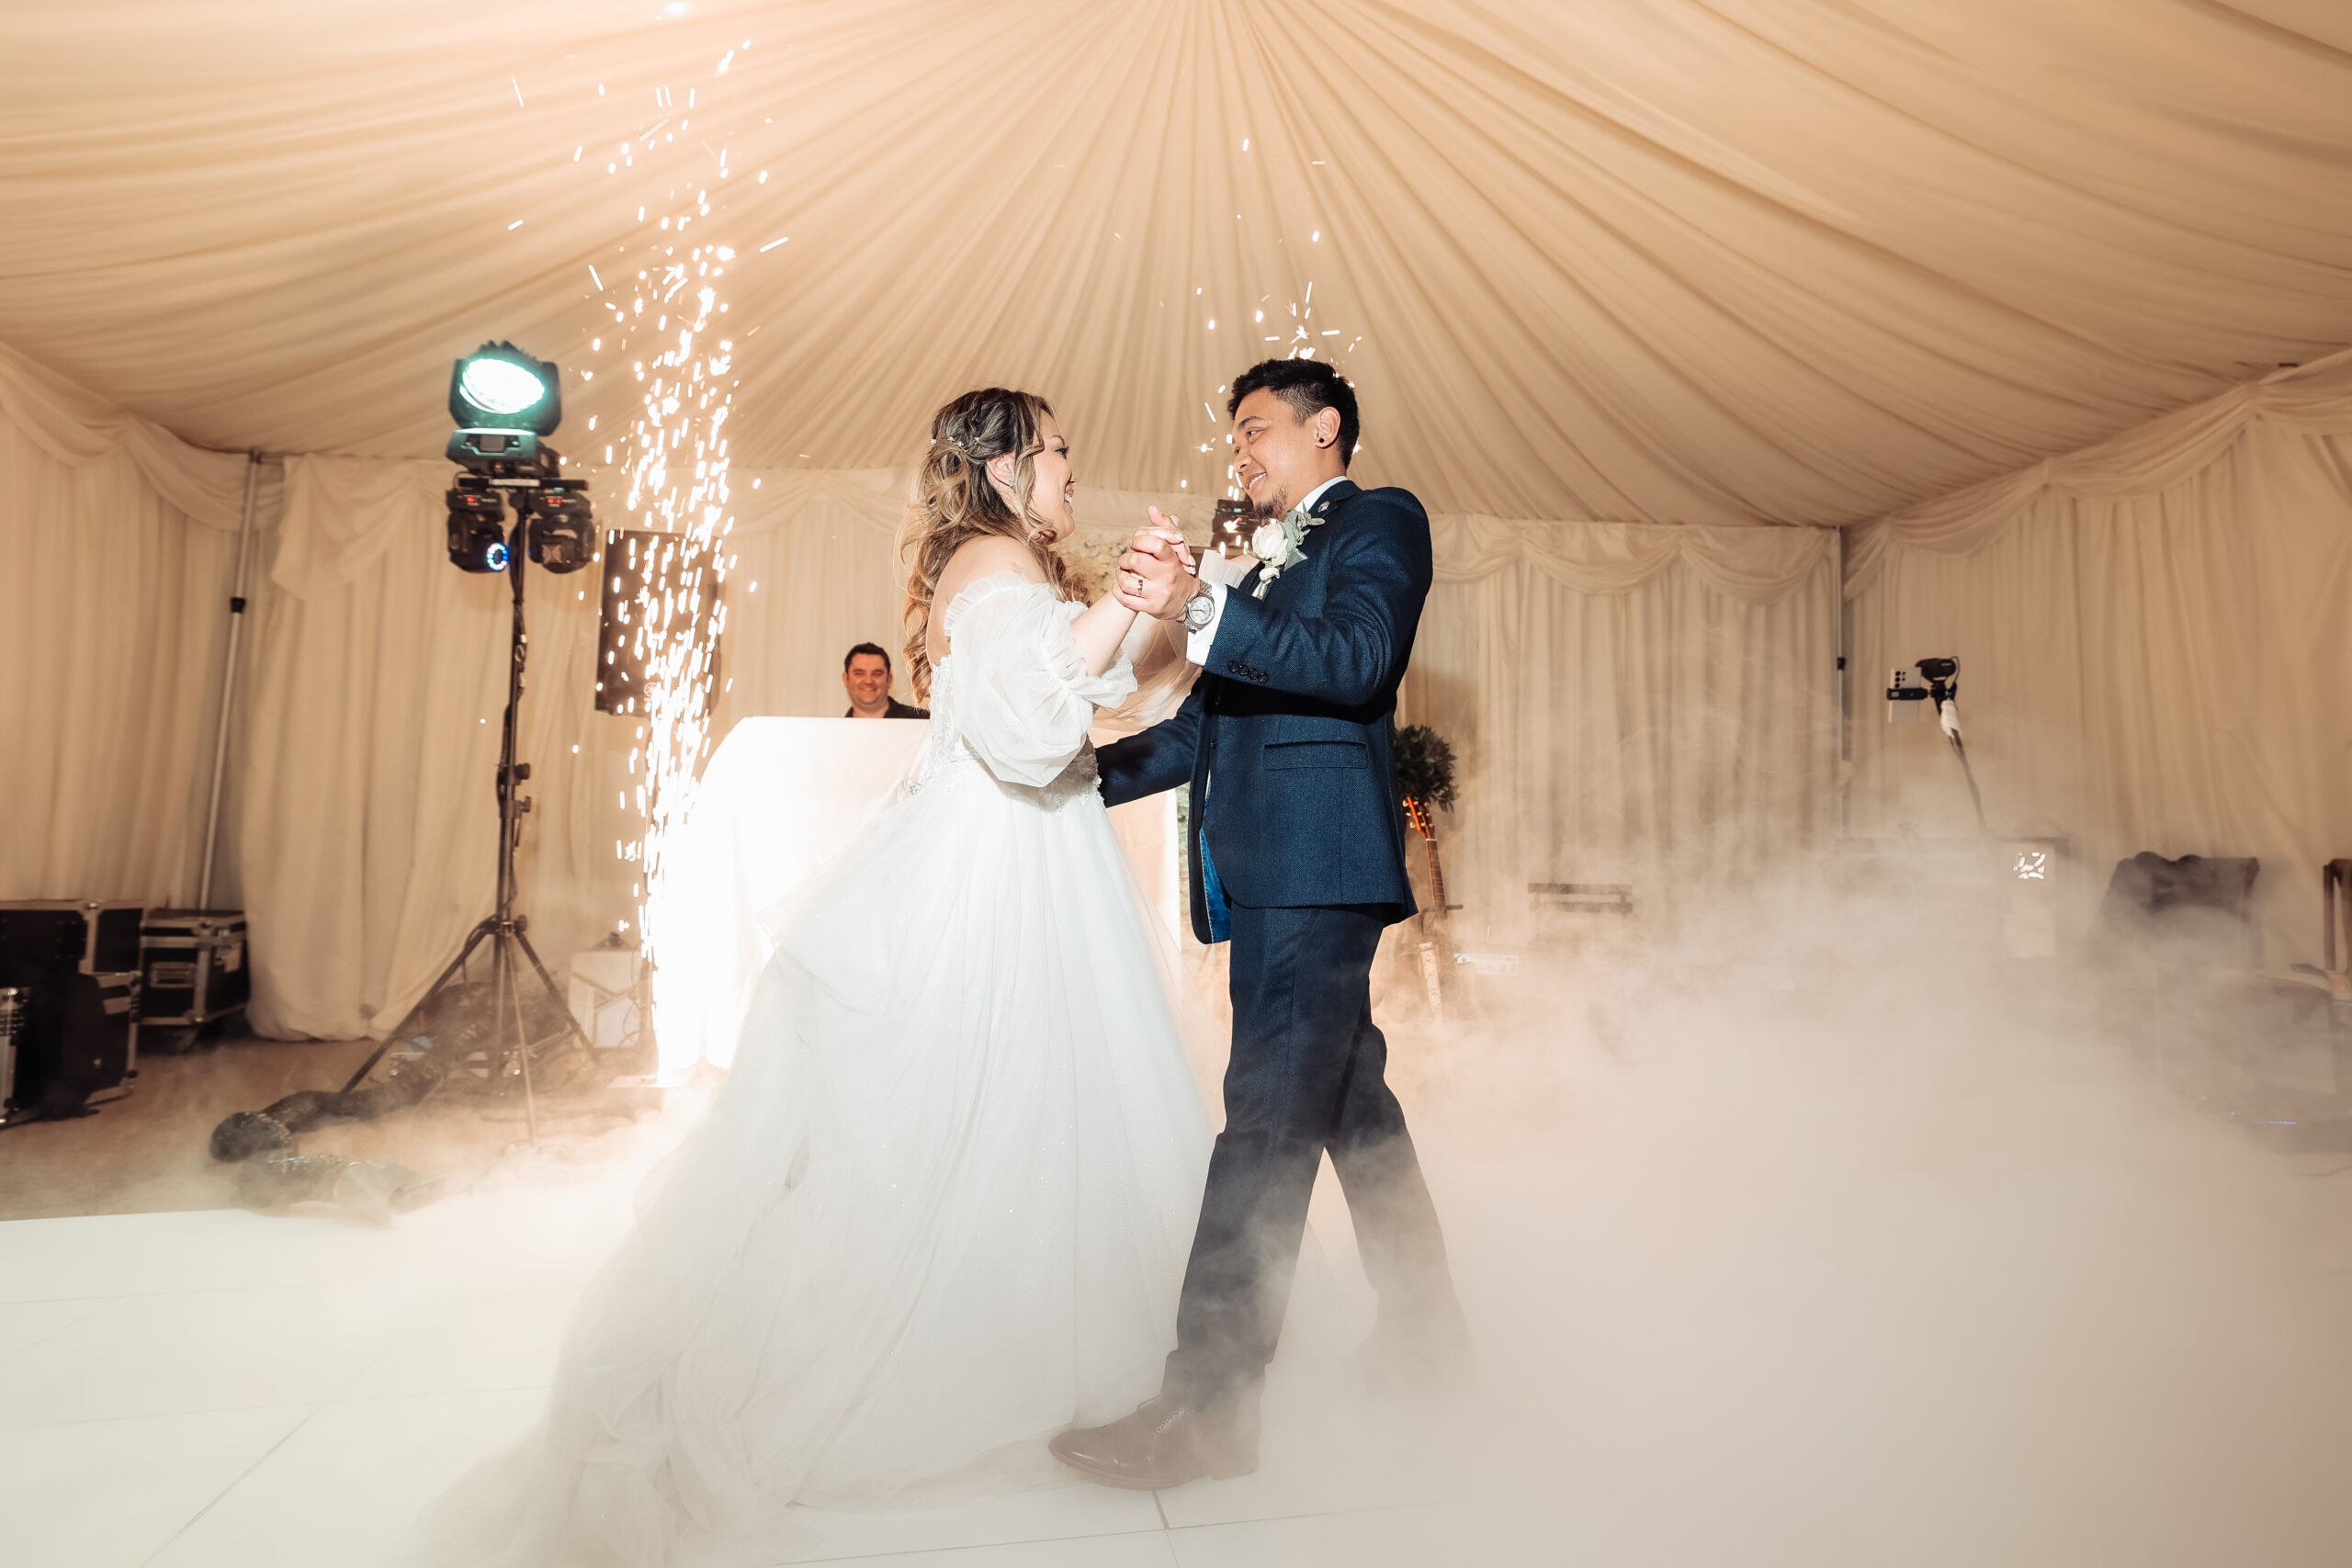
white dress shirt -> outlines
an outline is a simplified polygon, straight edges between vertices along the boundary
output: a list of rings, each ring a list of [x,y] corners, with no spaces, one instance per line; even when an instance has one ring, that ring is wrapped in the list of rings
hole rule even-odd
[[[1214,602],[1208,622],[1197,630],[1187,633],[1186,658],[1194,665],[1204,665],[1221,619],[1229,586],[1237,586],[1248,569],[1245,563],[1228,561],[1214,552],[1202,558],[1200,576]],[[1348,476],[1341,474],[1320,483],[1296,505],[1311,511],[1316,501],[1329,489]]]

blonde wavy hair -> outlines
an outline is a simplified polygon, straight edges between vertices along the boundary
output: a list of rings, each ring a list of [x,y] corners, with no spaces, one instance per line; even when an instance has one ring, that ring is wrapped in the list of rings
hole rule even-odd
[[[901,550],[910,562],[903,619],[910,629],[904,651],[917,701],[928,699],[933,672],[927,637],[938,581],[959,547],[978,537],[1001,536],[1019,541],[1032,552],[1049,584],[1062,599],[1083,596],[1032,505],[1035,454],[1044,447],[1040,423],[1054,412],[1041,396],[1001,388],[986,388],[966,392],[939,410],[932,422],[931,443],[920,469]],[[986,470],[992,457],[1013,457],[1013,506],[1010,506]]]

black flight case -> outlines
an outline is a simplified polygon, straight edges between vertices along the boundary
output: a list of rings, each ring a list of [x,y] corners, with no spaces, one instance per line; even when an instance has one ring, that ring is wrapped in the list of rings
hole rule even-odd
[[[156,909],[146,912],[140,936],[141,1017],[148,1049],[168,1053],[187,1049],[202,1032],[216,1032],[221,1021],[243,1011],[251,994],[244,912],[236,910]]]
[[[134,901],[39,900],[0,903],[0,990],[6,990],[9,1033],[0,1098],[0,1121],[85,1114],[88,1106],[129,1094],[137,1071],[140,932],[144,908]]]

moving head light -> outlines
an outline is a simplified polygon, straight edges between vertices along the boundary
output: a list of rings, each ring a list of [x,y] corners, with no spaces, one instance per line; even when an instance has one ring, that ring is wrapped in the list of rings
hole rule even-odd
[[[527,552],[532,562],[553,573],[569,573],[594,562],[596,546],[591,502],[586,494],[586,480],[556,479],[532,492],[521,505],[527,532]]]
[[[462,474],[445,498],[448,509],[447,548],[450,561],[463,570],[481,573],[503,572],[507,568],[509,557],[503,497],[484,479]]]

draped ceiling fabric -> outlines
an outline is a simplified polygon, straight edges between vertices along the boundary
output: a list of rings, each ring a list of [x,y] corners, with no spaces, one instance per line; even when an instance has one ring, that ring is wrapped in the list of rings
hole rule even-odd
[[[586,455],[629,418],[643,334],[624,344],[606,314],[677,215],[741,254],[718,285],[737,348],[732,457],[746,468],[877,468],[908,462],[927,412],[977,381],[1034,385],[1065,410],[1086,482],[1140,492],[1222,493],[1221,387],[1246,362],[1295,343],[1338,358],[1364,389],[1367,479],[1411,485],[1437,513],[1682,524],[1846,524],[1887,514],[2109,435],[2277,367],[2352,344],[2352,11],[2331,0],[1594,0],[1544,6],[1361,0],[899,0],[791,7],[755,0],[516,0],[495,8],[435,0],[17,0],[0,11],[0,340],[200,446],[408,457],[438,451],[448,359],[490,337],[511,338],[567,367],[567,447]]]

